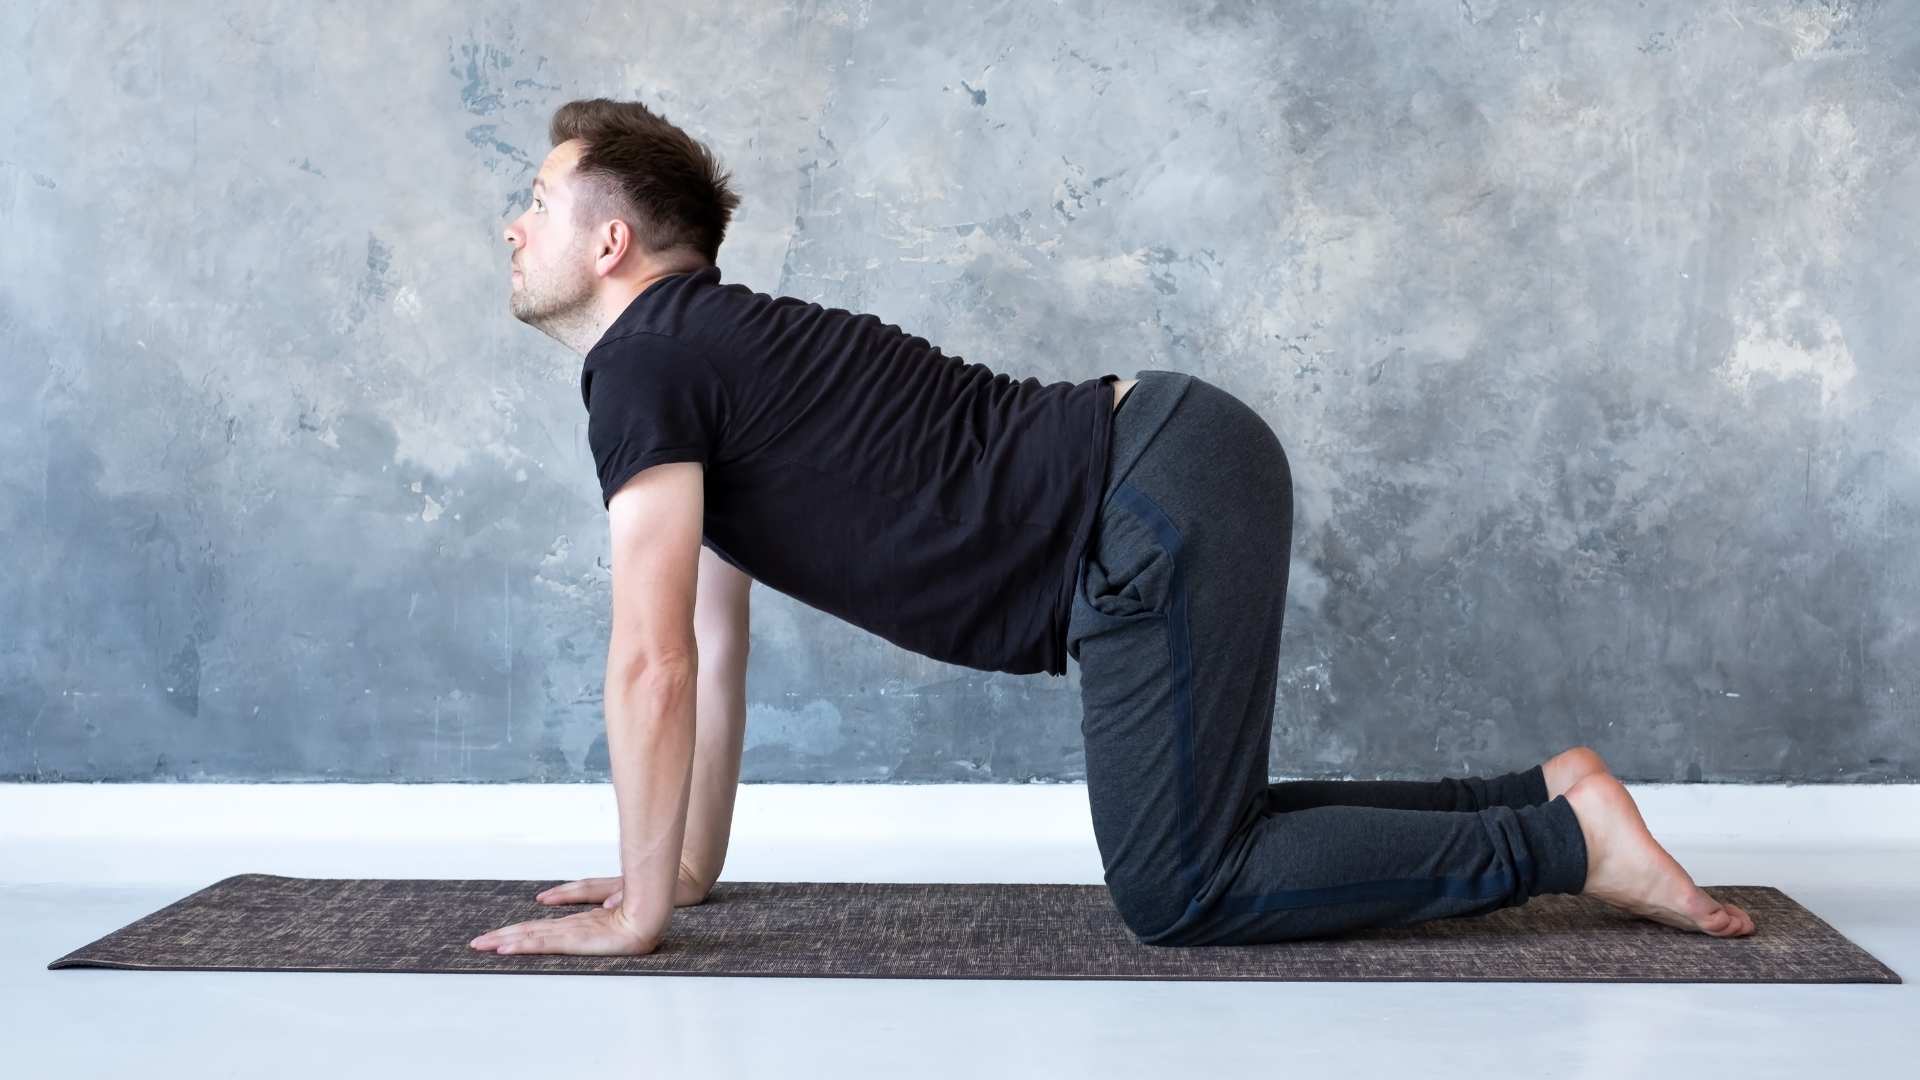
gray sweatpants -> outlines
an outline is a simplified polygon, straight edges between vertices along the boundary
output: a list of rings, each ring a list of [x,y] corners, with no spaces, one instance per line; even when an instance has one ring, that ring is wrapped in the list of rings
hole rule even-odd
[[[1066,648],[1080,666],[1088,797],[1107,887],[1124,922],[1144,945],[1255,944],[1484,913],[1546,893],[1579,893],[1584,886],[1588,853],[1577,819],[1563,796],[1548,802],[1541,766],[1500,776],[1416,781],[1268,782],[1269,748],[1292,532],[1292,481],[1282,443],[1258,413],[1231,394],[1188,373],[1144,369],[1117,412],[1101,508],[1077,575]]]

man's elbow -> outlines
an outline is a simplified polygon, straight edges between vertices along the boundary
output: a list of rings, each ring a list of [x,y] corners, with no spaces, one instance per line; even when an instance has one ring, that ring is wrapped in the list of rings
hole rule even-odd
[[[682,646],[628,652],[619,656],[610,656],[607,671],[607,679],[610,686],[650,688],[659,685],[691,684],[697,676],[700,661],[697,646],[690,643]]]

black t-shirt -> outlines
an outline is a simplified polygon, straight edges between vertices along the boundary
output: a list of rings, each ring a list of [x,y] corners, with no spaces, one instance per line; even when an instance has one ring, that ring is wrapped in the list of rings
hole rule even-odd
[[[1065,635],[1076,569],[1091,530],[1108,464],[1114,373],[1077,383],[1020,381],[951,355],[877,317],[721,283],[717,266],[652,282],[615,320],[585,357],[581,388],[604,505],[637,471],[665,461],[705,462],[703,544],[757,581],[921,655],[982,670],[1065,675]]]

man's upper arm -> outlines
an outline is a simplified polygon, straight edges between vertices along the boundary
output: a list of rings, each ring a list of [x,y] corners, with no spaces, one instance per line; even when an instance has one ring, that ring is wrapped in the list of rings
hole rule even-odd
[[[734,650],[744,651],[748,644],[749,626],[749,592],[753,579],[710,548],[703,546],[700,550],[695,619],[696,638],[704,655],[712,655]]]
[[[608,501],[612,565],[612,620],[608,664],[609,675],[633,678],[657,666],[693,661],[698,654],[694,623],[704,511],[704,465],[698,461],[673,461],[650,466],[635,473]]]

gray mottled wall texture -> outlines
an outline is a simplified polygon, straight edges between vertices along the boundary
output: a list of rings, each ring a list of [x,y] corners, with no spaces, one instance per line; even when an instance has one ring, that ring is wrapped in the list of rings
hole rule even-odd
[[[1920,262],[1920,5],[1898,2],[1608,0],[1571,6],[1491,0],[999,3],[733,2],[358,5],[16,2],[0,6],[0,534],[0,780],[568,781],[606,778],[601,699],[610,569],[572,353],[510,317],[504,226],[521,208],[557,104],[597,94],[642,99],[713,146],[745,198],[719,259],[724,280],[878,315],[994,371],[1057,382],[1158,367],[1187,370],[1241,395],[1282,435],[1297,487],[1291,581],[1271,763],[1274,776],[1409,777],[1505,772],[1584,742],[1630,781],[1913,781],[1920,758]],[[917,657],[775,592],[755,590],[746,781],[1082,781],[1079,677],[993,675]]]

